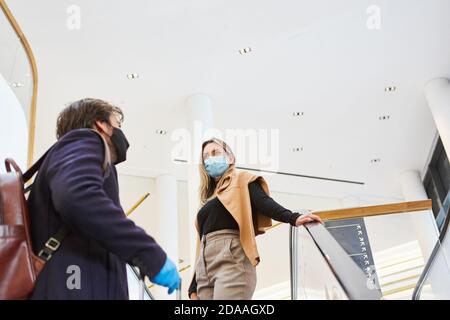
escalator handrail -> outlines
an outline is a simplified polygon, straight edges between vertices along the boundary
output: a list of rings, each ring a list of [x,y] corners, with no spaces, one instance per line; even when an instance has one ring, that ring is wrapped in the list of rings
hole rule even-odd
[[[450,205],[449,207],[446,216],[444,224],[438,240],[426,264],[416,285],[413,292],[412,296],[412,300],[419,300],[422,289],[436,258],[441,248],[441,243],[443,243],[445,239],[450,220]]]
[[[334,276],[341,286],[348,298],[352,300],[377,300],[381,299],[381,291],[375,288],[369,289],[367,278],[365,274],[347,254],[344,250],[334,238],[322,224],[315,222],[304,225],[304,226],[329,267]],[[295,257],[293,247],[291,244],[291,258]],[[292,271],[293,267],[291,267],[291,279],[292,277]],[[299,241],[297,236],[295,241]]]

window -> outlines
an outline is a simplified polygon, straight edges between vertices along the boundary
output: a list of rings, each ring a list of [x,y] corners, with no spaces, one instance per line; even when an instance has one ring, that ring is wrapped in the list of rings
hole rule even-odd
[[[428,196],[432,201],[432,207],[435,218],[436,218],[443,209],[445,200],[450,190],[450,163],[440,138],[439,138],[427,170],[423,183]]]

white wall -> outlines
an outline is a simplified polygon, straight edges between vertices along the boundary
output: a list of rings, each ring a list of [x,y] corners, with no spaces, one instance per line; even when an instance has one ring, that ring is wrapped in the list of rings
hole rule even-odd
[[[0,114],[2,122],[0,129],[0,171],[5,172],[3,162],[5,158],[10,157],[14,159],[23,171],[25,171],[27,158],[28,144],[28,127],[25,115],[22,107],[4,77],[0,73]]]

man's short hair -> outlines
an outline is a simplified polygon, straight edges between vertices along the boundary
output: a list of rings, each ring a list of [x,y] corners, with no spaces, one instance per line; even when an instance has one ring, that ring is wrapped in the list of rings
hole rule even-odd
[[[120,122],[123,122],[123,113],[120,108],[100,99],[86,98],[72,103],[60,112],[57,121],[56,135],[58,140],[68,132],[74,129],[87,128],[93,128],[96,120],[107,122],[109,125],[111,115],[117,115]]]

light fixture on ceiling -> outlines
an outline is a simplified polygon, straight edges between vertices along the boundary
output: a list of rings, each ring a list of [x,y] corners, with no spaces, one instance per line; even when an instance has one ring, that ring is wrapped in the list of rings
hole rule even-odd
[[[384,116],[379,116],[379,120],[389,120],[390,119],[390,115],[382,115]]]
[[[239,53],[242,55],[246,54],[251,52],[253,50],[249,47],[245,47],[247,48],[243,48],[239,50]]]
[[[398,89],[394,86],[388,86],[386,87],[385,88],[385,92],[393,92],[397,90]]]
[[[303,147],[299,146],[295,147],[293,147],[292,150],[292,152],[299,152],[303,151]]]
[[[11,82],[10,84],[11,86],[16,88],[23,87],[23,84],[19,82]]]
[[[161,135],[166,135],[167,133],[167,131],[162,129],[157,129],[155,132],[156,134]]]
[[[129,73],[131,74],[127,74],[127,78],[130,79],[130,80],[139,78],[139,75],[136,73]]]
[[[292,116],[295,117],[299,117],[304,115],[304,112],[294,111],[296,112],[293,112]]]
[[[381,161],[381,159],[379,158],[373,158],[375,159],[371,159],[370,162],[370,163],[375,164],[376,163],[380,163]]]

